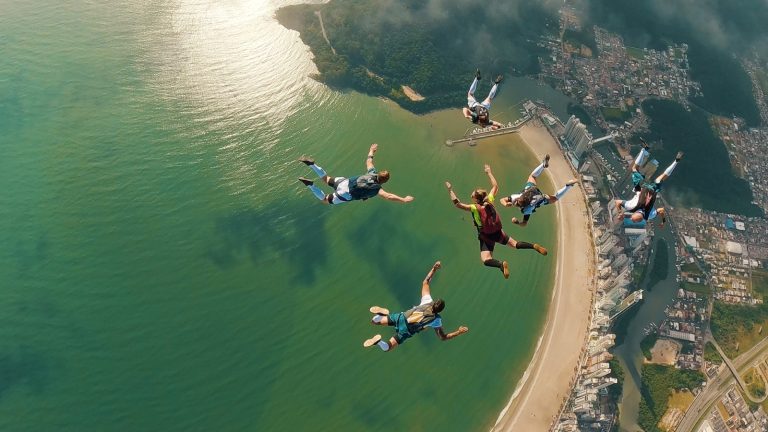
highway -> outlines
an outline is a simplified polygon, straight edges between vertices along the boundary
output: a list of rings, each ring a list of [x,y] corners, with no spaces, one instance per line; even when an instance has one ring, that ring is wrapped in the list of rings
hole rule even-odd
[[[708,383],[706,388],[702,392],[698,394],[689,408],[677,429],[677,432],[693,432],[704,416],[708,415],[713,404],[721,398],[733,382],[735,378],[730,368],[727,366],[722,368],[716,377]],[[768,338],[765,338],[748,351],[740,355],[732,361],[732,367],[741,373],[751,365],[759,355],[764,355],[768,354]]]

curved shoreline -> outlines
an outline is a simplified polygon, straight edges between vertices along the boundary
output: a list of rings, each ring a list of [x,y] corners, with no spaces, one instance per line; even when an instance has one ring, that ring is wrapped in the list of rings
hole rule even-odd
[[[564,400],[569,396],[586,340],[594,289],[590,273],[595,264],[589,225],[589,214],[583,189],[577,187],[579,192],[571,191],[556,205],[558,225],[558,251],[556,280],[545,326],[529,365],[504,409],[500,413],[491,431],[548,431],[560,411]],[[563,184],[575,175],[571,167],[562,155],[560,148],[544,127],[527,124],[520,129],[520,137],[539,159],[547,153],[553,156],[548,171],[554,184],[549,186],[553,189]]]

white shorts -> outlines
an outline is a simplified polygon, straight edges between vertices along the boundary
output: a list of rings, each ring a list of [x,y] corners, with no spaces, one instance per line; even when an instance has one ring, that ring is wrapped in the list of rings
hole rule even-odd
[[[337,177],[332,179],[332,185],[335,189],[335,193],[333,194],[331,199],[330,204],[336,205],[345,203],[353,199],[349,192],[349,179],[342,177]]]
[[[468,106],[470,109],[473,108],[478,105],[483,105],[486,109],[490,110],[490,103],[478,103],[476,99],[472,96],[468,96],[467,101]]]

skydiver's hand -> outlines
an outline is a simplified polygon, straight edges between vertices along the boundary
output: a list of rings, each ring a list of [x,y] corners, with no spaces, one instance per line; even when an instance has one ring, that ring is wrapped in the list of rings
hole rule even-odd
[[[378,147],[378,144],[374,143],[370,146],[369,152],[372,154],[376,152]]]
[[[518,224],[520,223],[518,219],[515,217],[514,216],[511,220],[512,223],[514,224]]]
[[[440,261],[436,261],[434,265],[433,266],[433,270],[437,270],[441,268],[441,263]]]
[[[452,186],[450,182],[446,181],[445,184],[446,188],[449,190],[453,189],[452,188]]]
[[[457,334],[462,334],[468,332],[468,328],[465,326],[460,326],[457,331],[459,333]]]
[[[403,198],[403,202],[407,203],[413,201],[414,199],[415,198],[411,196],[407,196]]]
[[[486,165],[485,163],[484,168],[485,173],[489,173],[491,172],[491,168],[487,163]]]
[[[504,197],[500,199],[500,203],[504,206],[506,207],[510,207],[512,206],[512,202],[506,197]]]

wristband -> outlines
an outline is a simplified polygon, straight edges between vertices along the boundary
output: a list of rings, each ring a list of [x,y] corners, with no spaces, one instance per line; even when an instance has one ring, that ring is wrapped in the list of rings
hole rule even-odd
[[[375,157],[372,155],[368,155],[369,160],[370,159],[373,159]]]
[[[455,198],[456,199],[452,199],[452,201],[454,204],[458,204],[460,202],[459,199]]]

